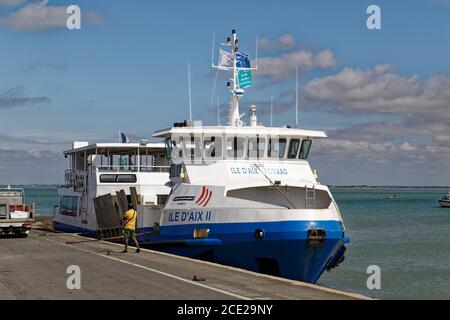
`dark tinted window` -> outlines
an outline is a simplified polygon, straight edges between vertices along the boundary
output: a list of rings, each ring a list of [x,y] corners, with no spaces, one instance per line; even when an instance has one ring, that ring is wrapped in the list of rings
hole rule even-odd
[[[100,182],[103,183],[135,183],[137,180],[136,175],[132,174],[104,174],[100,175]]]
[[[298,148],[299,150],[300,140],[298,139],[291,139],[290,142],[288,152],[288,156],[286,156],[290,159],[295,159],[297,156]]]
[[[299,155],[299,159],[307,159],[309,154],[310,149],[312,142],[312,140],[303,140],[301,146],[300,152]]]
[[[135,183],[137,180],[136,175],[132,174],[122,174],[117,176],[117,182],[122,183]]]
[[[66,215],[75,217],[77,216],[78,206],[78,197],[70,196],[63,196],[60,201],[60,212],[62,215]]]
[[[268,153],[268,157],[271,158],[283,158],[284,156],[287,140],[284,138],[281,138],[277,139],[271,139],[269,140]]]

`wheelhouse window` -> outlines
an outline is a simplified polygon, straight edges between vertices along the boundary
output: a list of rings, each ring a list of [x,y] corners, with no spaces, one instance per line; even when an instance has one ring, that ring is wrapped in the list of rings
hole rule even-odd
[[[100,175],[100,183],[136,183],[137,179],[135,174],[104,174]]]
[[[301,159],[306,160],[308,157],[310,149],[312,144],[312,140],[306,139],[304,141],[303,139],[301,146],[299,155],[299,159]]]
[[[61,200],[60,201],[60,213],[63,215],[71,216],[76,217],[78,213],[78,197],[74,196],[62,196]]]
[[[256,159],[263,158],[265,154],[266,143],[266,139],[258,136],[259,137],[249,137],[248,140],[248,150],[247,154],[248,158],[252,159]]]
[[[291,139],[289,145],[288,153],[287,158],[290,159],[295,159],[297,156],[300,144],[300,140],[298,139]]]
[[[284,138],[280,138],[276,139],[273,138],[269,139],[268,148],[268,157],[271,158],[283,158],[285,153],[286,146],[287,140]]]
[[[177,137],[179,138],[175,140],[167,139],[165,140],[166,146],[166,157],[169,161],[183,158],[183,153],[184,155],[183,148],[183,137]]]
[[[192,161],[196,160],[201,159],[202,155],[202,141],[201,137],[193,136],[193,135],[185,139],[183,144],[184,148],[184,154],[187,160],[191,160]]]
[[[245,154],[245,138],[241,137],[231,137],[227,138],[227,157],[230,158],[238,159],[239,158],[243,158]]]
[[[171,154],[173,149],[174,143],[172,140],[168,139],[166,139],[165,142],[165,147],[166,157],[168,160],[169,162],[171,159]]]
[[[208,160],[221,159],[222,157],[222,137],[210,136],[205,136],[204,139],[204,158]]]

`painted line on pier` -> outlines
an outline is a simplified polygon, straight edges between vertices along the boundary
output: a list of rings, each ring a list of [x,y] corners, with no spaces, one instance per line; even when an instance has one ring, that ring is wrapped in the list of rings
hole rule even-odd
[[[45,237],[39,237],[53,243],[58,244],[67,248],[72,248],[76,249],[80,251],[87,252],[99,256],[130,265],[152,272],[174,279],[193,285],[204,288],[226,295],[239,299],[244,300],[251,300],[253,299],[237,294],[220,289],[214,287],[199,283],[171,274],[158,270],[124,260],[114,257],[106,255],[86,249],[75,247],[77,246],[68,246],[67,244],[52,240]]]

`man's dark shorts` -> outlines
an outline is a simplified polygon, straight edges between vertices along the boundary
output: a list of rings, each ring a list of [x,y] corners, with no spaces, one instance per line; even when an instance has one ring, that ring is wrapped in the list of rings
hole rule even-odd
[[[136,233],[135,229],[124,229],[124,235],[126,239],[127,239],[135,237]]]

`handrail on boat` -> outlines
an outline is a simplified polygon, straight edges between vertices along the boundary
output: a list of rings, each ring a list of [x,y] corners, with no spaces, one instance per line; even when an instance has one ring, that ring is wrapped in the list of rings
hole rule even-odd
[[[154,172],[169,172],[170,168],[170,166],[165,166],[143,165],[139,165],[141,166],[133,165],[102,165],[100,166],[94,166],[95,169],[99,172]]]

